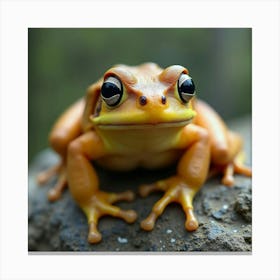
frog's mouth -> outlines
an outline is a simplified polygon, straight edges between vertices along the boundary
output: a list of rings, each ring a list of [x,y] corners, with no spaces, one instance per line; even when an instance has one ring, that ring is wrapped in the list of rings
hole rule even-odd
[[[90,120],[93,124],[96,127],[104,129],[133,129],[156,128],[179,127],[183,127],[191,122],[196,115],[196,112],[190,108],[183,108],[177,107],[176,109],[156,110],[150,110],[148,112],[134,108],[131,110],[118,110],[110,111],[96,115],[91,115]]]
[[[162,122],[158,122],[152,123],[148,122],[138,123],[98,123],[94,122],[96,126],[102,129],[110,130],[139,129],[149,129],[166,128],[170,128],[183,127],[187,125],[192,122],[193,118],[193,117],[183,120],[178,120]]]

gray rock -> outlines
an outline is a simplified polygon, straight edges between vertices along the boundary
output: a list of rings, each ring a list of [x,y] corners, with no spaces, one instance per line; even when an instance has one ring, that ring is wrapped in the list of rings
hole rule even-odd
[[[154,203],[161,197],[161,193],[155,193],[146,198],[136,197],[135,201],[118,203],[119,206],[125,209],[133,209],[140,215],[134,224],[128,224],[117,218],[105,217],[100,220],[99,229],[102,234],[103,238],[101,243],[92,245],[87,242],[88,225],[85,216],[73,200],[68,190],[64,192],[62,197],[58,202],[50,203],[47,199],[47,192],[55,182],[55,179],[47,185],[42,187],[38,186],[35,179],[38,172],[51,166],[58,160],[56,156],[49,148],[39,154],[32,162],[29,167],[28,232],[28,243],[29,251],[104,251],[108,252],[127,251],[133,252],[138,251],[173,252],[183,251],[224,252],[232,251],[237,252],[250,252],[252,247],[251,240],[252,201],[251,190],[251,179],[236,175],[236,186],[229,188],[221,185],[220,178],[214,178],[208,181],[197,195],[194,201],[194,207],[200,226],[196,232],[187,232],[184,227],[185,217],[181,207],[177,204],[169,205],[157,222],[153,231],[147,232],[141,230],[140,223],[149,213]],[[111,172],[98,168],[98,173],[100,177],[101,186],[103,190],[119,192],[131,188],[136,194],[139,184],[152,182],[174,174],[175,166],[164,170],[150,171],[139,169],[132,172],[122,173]],[[251,141],[250,137],[251,127],[250,118],[245,118],[232,123],[233,128],[244,136],[246,145],[247,160],[250,165],[251,151],[250,147]]]
[[[241,191],[236,200],[234,207],[235,211],[241,215],[246,221],[251,222],[252,220],[252,200],[251,189],[246,190],[248,191]]]

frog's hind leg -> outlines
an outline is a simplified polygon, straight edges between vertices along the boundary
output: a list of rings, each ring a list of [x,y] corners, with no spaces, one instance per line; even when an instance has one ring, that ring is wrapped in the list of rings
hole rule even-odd
[[[80,99],[80,100],[73,104],[69,109],[65,111],[57,121],[53,127],[51,132],[49,136],[49,140],[50,144],[53,149],[60,157],[60,163],[57,164],[42,172],[38,174],[37,179],[38,184],[42,185],[47,183],[51,179],[55,176],[58,176],[58,180],[54,187],[49,190],[48,195],[48,200],[53,201],[58,200],[61,196],[63,191],[67,185],[66,172],[66,159],[67,149],[70,142],[76,138],[81,134],[81,127],[82,115],[85,105],[84,99]]]
[[[223,167],[221,171],[223,175],[222,179],[222,183],[227,186],[233,186],[234,184],[234,174],[239,174],[243,175],[247,177],[251,177],[252,173],[251,168],[248,167],[244,165],[245,155],[244,151],[242,149],[242,141],[239,135],[231,131],[228,132],[229,146],[229,150],[228,157],[232,159]]]
[[[198,114],[195,119],[195,123],[202,127],[206,128],[209,134],[211,143],[211,160],[212,166],[209,172],[209,176],[219,173],[223,175],[222,179],[222,183],[227,186],[231,186],[234,185],[234,174],[236,173],[244,175],[250,177],[252,173],[250,168],[245,166],[243,163],[244,159],[244,154],[242,148],[242,138],[238,134],[233,132],[229,130],[224,122],[218,114],[207,104],[201,100],[197,100],[195,104],[195,108]]]
[[[243,156],[243,152],[239,153],[233,161],[233,162],[226,165],[222,172],[223,173],[222,182],[224,185],[229,186],[235,185],[234,184],[234,174],[239,174],[243,175],[247,177],[251,177],[252,176],[252,172],[251,168],[243,164],[243,161],[240,161],[239,158],[241,153]]]

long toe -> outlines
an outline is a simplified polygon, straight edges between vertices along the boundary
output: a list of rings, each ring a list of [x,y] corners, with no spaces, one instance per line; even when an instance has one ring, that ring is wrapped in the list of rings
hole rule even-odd
[[[91,230],[90,228],[88,236],[88,242],[93,244],[96,243],[100,242],[102,239],[102,235],[95,229],[96,230]]]

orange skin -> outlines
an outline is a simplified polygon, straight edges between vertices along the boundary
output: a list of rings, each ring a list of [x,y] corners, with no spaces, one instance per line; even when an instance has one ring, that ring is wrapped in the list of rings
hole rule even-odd
[[[193,198],[203,185],[210,174],[209,168],[210,163],[214,166],[214,170],[223,173],[222,183],[229,186],[234,184],[234,172],[251,177],[251,169],[244,166],[241,161],[239,156],[242,152],[242,141],[241,137],[230,131],[216,112],[207,104],[199,100],[192,98],[187,102],[182,102],[179,97],[177,85],[181,74],[188,74],[188,70],[181,66],[176,65],[163,69],[152,63],[149,63],[134,67],[122,65],[115,66],[107,71],[102,79],[90,86],[85,99],[81,99],[71,107],[58,119],[50,134],[50,143],[52,147],[61,157],[61,163],[38,175],[38,182],[45,183],[49,178],[58,173],[59,177],[57,184],[49,193],[49,199],[53,201],[59,199],[63,189],[67,183],[74,199],[84,212],[87,217],[89,225],[88,242],[93,243],[99,242],[102,237],[97,228],[99,218],[104,215],[110,215],[121,218],[130,223],[134,222],[137,216],[134,210],[123,210],[113,205],[116,201],[123,200],[132,201],[135,195],[130,191],[116,194],[102,192],[99,188],[98,176],[91,162],[93,161],[107,168],[117,170],[130,170],[139,166],[152,169],[162,167],[177,162],[177,173],[173,176],[150,185],[140,186],[139,192],[141,196],[146,196],[153,191],[163,191],[164,195],[154,206],[149,216],[141,223],[141,227],[148,231],[153,229],[157,217],[161,215],[167,205],[172,202],[180,203],[186,215],[185,229],[189,231],[198,229],[198,223],[193,210]],[[107,104],[101,96],[101,85],[110,77],[117,77],[123,88],[123,96],[119,104],[112,106]]]

